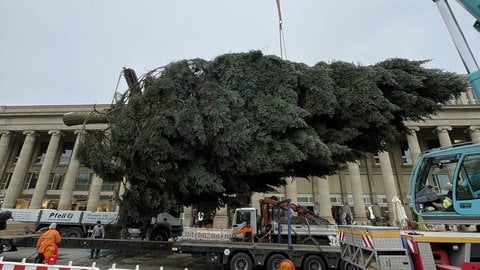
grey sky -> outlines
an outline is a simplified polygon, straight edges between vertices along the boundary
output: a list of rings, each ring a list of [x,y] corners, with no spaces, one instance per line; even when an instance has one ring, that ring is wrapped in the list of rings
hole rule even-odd
[[[34,105],[110,103],[122,68],[127,67],[135,69],[138,75],[173,61],[198,57],[210,60],[223,53],[261,50],[266,54],[280,55],[277,11],[275,0],[129,0],[41,0],[0,0],[0,105]],[[287,59],[312,65],[320,61],[339,60],[367,65],[395,57],[417,60],[433,59],[427,66],[460,73],[466,73],[435,4],[430,0],[281,0]],[[471,26],[474,19],[453,1],[449,0],[476,56],[480,57],[480,36]],[[123,92],[127,88],[122,77],[119,91]]]

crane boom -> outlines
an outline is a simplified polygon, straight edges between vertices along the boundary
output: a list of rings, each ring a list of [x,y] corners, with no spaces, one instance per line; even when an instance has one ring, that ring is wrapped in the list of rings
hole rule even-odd
[[[479,67],[464,35],[451,9],[447,0],[432,0],[437,6],[460,56],[465,67],[468,73],[468,79],[475,93],[478,102],[480,99],[480,74]],[[479,25],[480,13],[480,0],[458,0],[456,1],[477,19],[474,26],[478,31],[480,29]]]

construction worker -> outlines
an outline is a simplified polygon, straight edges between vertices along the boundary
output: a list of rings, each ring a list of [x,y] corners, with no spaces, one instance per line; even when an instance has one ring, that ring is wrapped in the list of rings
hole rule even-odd
[[[91,237],[92,239],[99,238],[105,238],[105,231],[104,227],[101,223],[101,221],[97,221],[96,225],[94,226],[93,231]],[[95,259],[98,259],[99,257],[100,249],[96,248],[98,249],[91,249],[90,257],[88,258],[92,259],[94,258],[93,256],[95,255]]]
[[[242,241],[252,240],[250,241],[253,242],[254,242],[254,236],[253,229],[251,226],[250,221],[246,221],[246,222],[245,226],[238,230],[234,232],[234,235],[242,234]]]
[[[62,239],[59,232],[56,230],[57,224],[55,223],[51,223],[48,230],[46,232],[42,233],[40,237],[37,242],[37,246],[36,244],[38,254],[36,259],[35,262],[38,263],[44,263],[45,261],[45,253],[47,249],[50,250],[52,249],[49,247],[54,247],[54,251],[58,252],[56,245],[61,242]],[[57,254],[51,254],[54,256]]]

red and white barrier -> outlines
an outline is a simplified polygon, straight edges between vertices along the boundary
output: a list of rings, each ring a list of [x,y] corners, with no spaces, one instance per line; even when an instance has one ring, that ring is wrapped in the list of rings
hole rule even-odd
[[[362,240],[363,246],[367,247],[368,248],[372,248],[374,247],[372,237],[367,233],[363,233],[362,236]]]
[[[116,268],[116,264],[114,262],[111,267],[112,268],[107,269],[110,270],[131,270],[133,269],[128,269]],[[139,265],[136,265],[134,270],[140,270],[140,269]],[[162,270],[162,267],[159,268]]]
[[[0,257],[0,270],[101,270],[95,266],[94,262],[91,267],[79,266],[73,266],[71,260],[68,265],[55,265],[45,264],[31,263],[27,263],[25,258],[20,262],[11,262],[3,261],[3,257]]]
[[[13,262],[3,261],[4,257],[0,257],[0,270],[100,270],[96,265],[95,261],[91,266],[73,266],[71,261],[66,265],[54,265],[46,264],[30,263],[26,263],[26,258],[23,258],[21,262]],[[108,270],[140,270],[140,266],[136,265],[134,269],[130,269],[116,268],[116,264],[114,262]],[[162,270],[165,268],[162,266],[158,269]],[[183,269],[188,270],[188,268]]]

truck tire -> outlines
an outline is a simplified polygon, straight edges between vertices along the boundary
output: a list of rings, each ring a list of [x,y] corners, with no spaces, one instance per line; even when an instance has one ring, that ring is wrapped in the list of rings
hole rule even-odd
[[[285,260],[285,256],[281,254],[274,254],[270,256],[267,261],[267,270],[279,270],[280,268],[280,263],[284,258]]]
[[[150,237],[150,241],[168,241],[168,235],[165,231],[161,230],[159,230],[151,233]]]
[[[236,253],[232,258],[230,262],[230,270],[252,270],[253,268],[253,262],[252,260],[247,254],[243,253]]]
[[[305,270],[323,270],[327,269],[326,265],[324,261],[320,256],[314,255],[310,255],[304,261],[302,269]]]
[[[81,238],[85,235],[83,235],[83,231],[79,228],[67,228],[61,233],[63,237],[72,238]]]
[[[353,265],[346,261],[344,261],[342,260],[340,264],[340,270],[356,270],[357,268]]]

